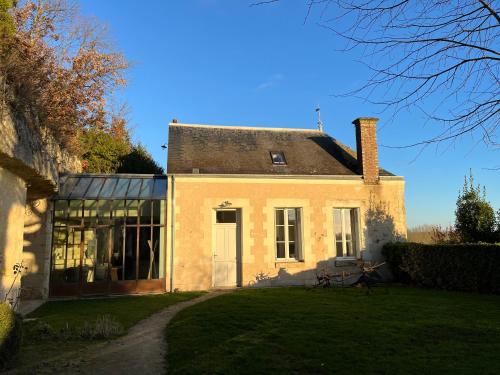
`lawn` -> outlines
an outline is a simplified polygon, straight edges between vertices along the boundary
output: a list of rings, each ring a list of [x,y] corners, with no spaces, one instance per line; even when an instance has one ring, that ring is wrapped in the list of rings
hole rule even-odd
[[[93,325],[98,317],[109,316],[114,322],[122,328],[123,334],[129,328],[141,320],[160,310],[176,303],[194,298],[202,294],[202,292],[185,292],[181,293],[92,299],[49,301],[28,316],[28,320],[24,325],[24,336],[20,355],[14,366],[28,368],[44,367],[47,362],[59,357],[65,357],[69,355],[78,358],[78,351],[92,345],[107,341],[101,338],[93,339],[83,338],[77,333],[86,325]]]
[[[288,374],[364,374],[498,374],[500,367],[500,296],[426,290],[395,286],[377,288],[372,296],[359,289],[311,289],[295,288],[244,290],[221,296],[191,307],[179,313],[168,327],[167,338],[169,346],[168,361],[170,374],[255,374],[259,373]]]

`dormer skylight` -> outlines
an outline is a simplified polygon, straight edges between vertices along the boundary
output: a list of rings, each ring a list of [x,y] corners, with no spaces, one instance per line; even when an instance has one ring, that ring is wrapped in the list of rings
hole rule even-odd
[[[283,152],[273,151],[270,152],[272,162],[275,165],[286,165],[286,160]]]

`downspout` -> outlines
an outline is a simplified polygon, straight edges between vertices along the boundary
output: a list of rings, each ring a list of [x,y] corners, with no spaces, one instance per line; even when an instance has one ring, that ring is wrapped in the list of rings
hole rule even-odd
[[[173,283],[173,276],[174,264],[173,266],[174,258],[174,248],[175,240],[174,242],[175,232],[175,225],[174,221],[175,217],[175,178],[172,174],[171,179],[171,211],[170,230],[171,228],[170,245],[170,292],[174,292]]]

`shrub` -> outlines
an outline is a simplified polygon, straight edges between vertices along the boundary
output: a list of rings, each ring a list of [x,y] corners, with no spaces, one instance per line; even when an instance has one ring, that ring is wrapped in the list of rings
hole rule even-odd
[[[4,303],[0,303],[0,368],[4,368],[12,359],[14,359],[20,348],[22,337],[22,319],[12,310],[8,304]]]
[[[384,246],[382,253],[385,257],[396,280],[405,283],[410,283],[420,286],[450,290],[472,291],[494,293],[500,293],[500,244],[441,244],[433,245],[413,243],[389,243]]]

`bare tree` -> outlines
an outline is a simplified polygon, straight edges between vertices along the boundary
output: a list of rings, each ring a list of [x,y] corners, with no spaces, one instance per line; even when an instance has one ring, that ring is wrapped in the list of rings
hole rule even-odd
[[[422,145],[456,139],[465,134],[479,135],[487,145],[497,148],[500,144],[497,138],[500,121],[500,64],[499,35],[500,29],[499,0],[307,0],[306,22],[318,13],[316,23],[348,41],[345,50],[362,48],[363,61],[373,73],[363,85],[345,95],[361,96],[368,101],[393,109],[396,113],[402,109],[417,108],[424,112],[433,122],[445,125],[433,137],[403,147]],[[280,0],[269,0],[253,3],[257,5],[273,3]]]

